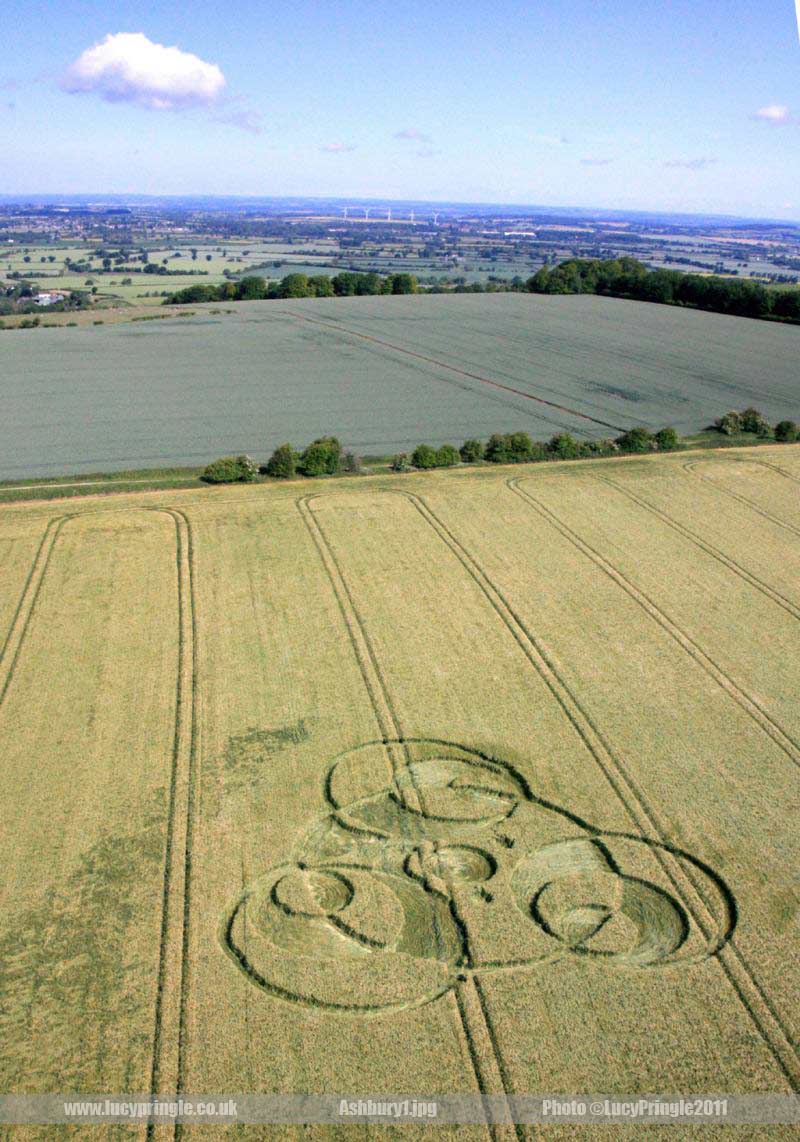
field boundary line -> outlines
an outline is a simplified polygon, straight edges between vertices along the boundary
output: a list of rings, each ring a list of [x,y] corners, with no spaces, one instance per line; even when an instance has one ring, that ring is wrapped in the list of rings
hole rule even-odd
[[[312,318],[288,309],[280,312],[296,319],[320,326],[332,332],[337,332],[388,348],[392,350],[447,370],[464,377],[512,394],[570,415],[619,432],[626,431],[625,427],[602,420],[572,408],[533,394],[488,377],[462,369],[456,366],[385,340],[316,318]],[[569,426],[556,422],[561,427],[568,428]]]
[[[182,477],[133,477],[129,479],[123,479],[112,477],[106,479],[46,482],[33,484],[0,484],[0,497],[6,492],[81,487],[93,487],[115,483],[119,483],[123,485],[145,483],[168,483]],[[199,478],[187,476],[187,478]]]
[[[397,714],[375,650],[352,592],[331,543],[310,504],[314,500],[336,496],[337,493],[314,493],[296,500],[297,507],[309,531],[337,600],[367,693],[394,772],[398,772],[401,766],[387,741],[387,729],[402,743],[407,763],[411,760],[401,724]],[[497,1044],[489,1027],[482,1007],[465,988],[469,988],[469,981],[455,987],[456,1008],[459,1018],[459,1029],[463,1037],[478,1091],[483,1095],[491,1093],[491,1086],[498,1086],[507,1095],[511,1093],[504,1077],[505,1067],[499,1054]],[[491,1048],[490,1057],[480,1049],[480,1040],[484,1034]],[[492,1139],[499,1137],[496,1127],[486,1123]],[[526,1137],[524,1130],[517,1124],[515,1131],[519,1140]]]
[[[717,954],[729,981],[782,1071],[795,1090],[800,1082],[800,1066],[798,1062],[796,1044],[777,1011],[732,938]],[[690,646],[695,645],[651,600],[553,513],[518,485],[521,478],[513,478],[506,483],[508,487],[603,571],[632,598],[702,666],[702,659],[687,649],[683,640]],[[607,744],[603,742],[604,748],[663,844],[669,845],[666,834],[642,791]],[[682,873],[689,882],[706,911],[708,906],[692,872]],[[683,902],[701,929],[705,928],[688,900],[683,896]],[[733,693],[712,674],[729,696],[736,699]],[[708,657],[697,648],[702,658]]]
[[[779,527],[800,537],[800,529],[760,507],[757,503],[738,493],[723,487],[710,477],[702,474],[694,470],[697,464],[703,461],[703,457],[684,463],[683,468],[694,477],[707,483],[719,493],[727,496],[745,505]],[[788,475],[770,464],[766,464],[762,461],[749,461],[772,469],[789,479],[794,481],[794,477]],[[741,460],[732,460],[731,463],[742,462],[748,462],[749,458]],[[723,461],[723,466],[727,466]]]
[[[608,477],[598,475],[592,478],[607,484],[632,500],[707,553],[790,614],[796,619],[800,621],[800,607],[709,542],[699,536],[662,509],[641,497],[632,490]]]
[[[14,676],[21,651],[26,638],[28,629],[52,555],[55,544],[65,524],[79,513],[70,513],[50,519],[45,527],[43,535],[32,562],[16,607],[0,656],[0,707],[2,707]]]

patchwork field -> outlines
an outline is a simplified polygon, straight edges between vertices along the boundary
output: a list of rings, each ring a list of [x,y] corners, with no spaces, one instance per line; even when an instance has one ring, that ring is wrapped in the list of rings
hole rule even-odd
[[[186,310],[194,315],[125,324],[7,331],[0,336],[0,373],[3,390],[0,421],[0,480],[206,463],[222,454],[246,451],[263,461],[284,440],[299,446],[330,432],[356,453],[385,456],[426,442],[459,444],[466,438],[522,429],[543,440],[564,429],[583,439],[614,436],[632,425],[675,426],[682,434],[698,431],[729,409],[755,404],[771,422],[800,416],[800,328],[600,297],[493,294],[488,295],[377,297],[259,302]]]
[[[797,891],[800,644],[799,449],[788,447],[721,454],[166,494],[83,502],[66,514],[54,504],[0,510],[0,742],[5,816],[0,1090],[85,1092],[586,1093],[787,1091],[798,1085]]]

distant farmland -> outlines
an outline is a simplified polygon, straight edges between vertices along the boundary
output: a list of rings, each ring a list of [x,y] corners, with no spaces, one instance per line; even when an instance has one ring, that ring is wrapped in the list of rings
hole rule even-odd
[[[614,435],[636,423],[695,432],[729,408],[756,404],[771,422],[800,413],[800,328],[609,299],[504,295],[397,297],[241,303],[229,314],[197,309],[194,317],[71,329],[0,332],[0,479],[202,463],[229,451],[247,451],[262,459],[281,441],[301,444],[330,431],[359,454],[385,455],[427,441],[434,444],[520,428],[541,439],[565,429],[582,438]]]
[[[54,503],[0,509],[0,745],[6,830],[0,949],[0,1082],[4,1091],[389,1094],[786,1092],[800,1083],[797,920],[800,627],[800,449],[789,445],[751,451],[168,493],[62,507]]]

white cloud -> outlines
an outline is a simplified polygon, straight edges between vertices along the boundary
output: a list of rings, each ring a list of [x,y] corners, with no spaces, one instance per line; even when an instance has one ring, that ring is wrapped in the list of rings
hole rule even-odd
[[[717,159],[709,157],[697,157],[699,158],[669,160],[664,162],[664,166],[670,168],[680,168],[695,171],[703,170],[717,163]]]
[[[321,145],[319,149],[324,152],[331,153],[345,153],[354,151],[356,149],[354,145],[352,145],[341,143],[330,143]]]
[[[433,143],[432,137],[417,128],[409,127],[396,132],[394,137],[401,140],[406,140],[415,141],[421,143]]]
[[[263,116],[260,112],[243,107],[232,106],[229,110],[223,111],[214,116],[214,121],[228,126],[232,126],[254,135],[261,135],[263,131]]]
[[[69,93],[95,92],[108,102],[130,102],[152,110],[177,110],[211,104],[221,95],[226,81],[220,68],[178,48],[154,43],[141,33],[108,34],[105,39],[84,51],[71,66],[62,80],[61,87]]]
[[[760,108],[755,114],[755,118],[778,124],[789,122],[790,114],[788,106],[777,104],[773,104]]]
[[[570,141],[564,136],[558,136],[546,134],[532,134],[530,139],[534,142],[549,146],[558,147],[568,145]]]

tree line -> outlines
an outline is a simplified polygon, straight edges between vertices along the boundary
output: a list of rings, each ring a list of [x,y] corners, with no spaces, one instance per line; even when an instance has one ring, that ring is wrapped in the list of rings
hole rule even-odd
[[[774,289],[757,282],[663,269],[650,270],[642,263],[631,257],[607,260],[573,258],[553,267],[544,266],[526,282],[529,292],[549,294],[599,294],[688,307],[740,316],[800,322],[800,289]]]
[[[383,275],[376,272],[343,271],[333,276],[292,273],[275,282],[253,274],[217,285],[197,284],[165,295],[164,305],[226,301],[430,293],[526,292],[549,294],[597,294],[693,308],[733,315],[800,323],[800,289],[775,289],[758,282],[664,269],[651,270],[635,258],[623,257],[610,260],[573,258],[554,266],[544,266],[526,281],[518,277],[509,280],[421,286],[415,276],[405,272]],[[162,272],[157,266],[152,272]]]
[[[676,450],[679,446],[679,439],[675,428],[666,427],[656,432],[637,426],[628,430],[615,439],[579,440],[567,432],[557,433],[548,442],[534,441],[527,432],[519,431],[503,434],[493,434],[486,443],[475,439],[466,440],[459,449],[449,444],[434,448],[426,444],[419,445],[411,454],[401,453],[391,459],[391,468],[395,471],[404,471],[413,468],[421,470],[484,462],[502,464],[606,457],[614,455]]]
[[[334,276],[293,273],[274,283],[260,276],[246,276],[237,281],[228,281],[218,285],[204,284],[194,285],[167,295],[163,304],[191,304],[203,302],[353,296],[414,294],[419,290],[417,279],[409,273],[397,273],[382,275],[372,272],[348,272],[340,272]]]
[[[613,439],[579,440],[567,432],[555,434],[548,442],[534,441],[526,431],[492,434],[486,442],[469,438],[458,448],[448,443],[435,447],[425,443],[418,445],[411,454],[401,452],[392,457],[389,466],[393,472],[402,472],[487,463],[506,464],[597,458],[674,451],[681,448],[681,441],[674,427],[666,427],[654,432],[643,426],[634,426]],[[201,479],[210,483],[253,482],[259,474],[286,480],[297,475],[315,477],[343,472],[356,473],[361,469],[361,460],[351,452],[344,452],[338,438],[329,435],[315,439],[301,451],[287,443],[279,444],[266,464],[261,467],[248,455],[224,457],[207,466]],[[732,411],[719,418],[712,427],[727,436],[742,433],[786,443],[800,441],[800,426],[792,420],[781,420],[773,429],[757,409],[748,408],[740,412]]]

